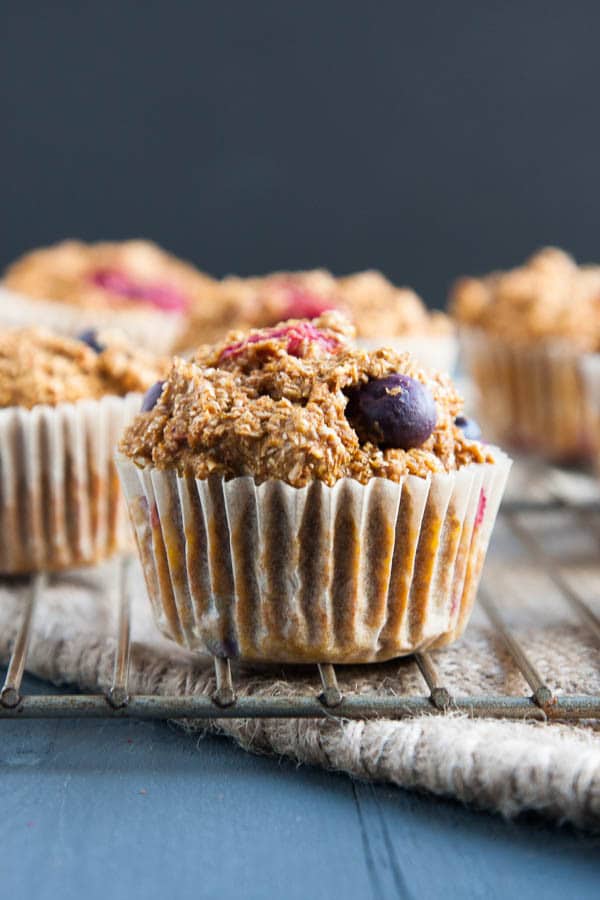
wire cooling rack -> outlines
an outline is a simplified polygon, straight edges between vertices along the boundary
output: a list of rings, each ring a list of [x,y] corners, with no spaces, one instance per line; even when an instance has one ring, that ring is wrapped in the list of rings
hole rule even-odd
[[[129,559],[121,563],[116,653],[111,686],[105,694],[64,694],[22,695],[21,688],[36,605],[44,591],[45,575],[36,575],[31,580],[0,696],[0,718],[88,717],[107,718],[128,717],[144,719],[303,718],[341,717],[346,718],[400,718],[424,714],[441,714],[453,710],[477,717],[554,720],[600,719],[600,694],[554,694],[533,662],[525,644],[508,625],[495,595],[487,588],[480,588],[479,604],[531,691],[530,696],[507,693],[469,696],[452,695],[429,652],[415,654],[414,661],[421,673],[426,690],[421,694],[401,696],[385,694],[341,692],[333,664],[318,665],[320,687],[301,696],[237,696],[230,660],[214,658],[215,688],[212,696],[170,696],[129,694],[128,677],[131,642],[131,614],[127,583]],[[527,519],[529,514],[568,512],[579,527],[600,537],[600,502],[585,499],[574,502],[551,494],[543,499],[509,500],[501,507],[500,516],[533,566],[550,578],[573,613],[580,619],[596,643],[600,646],[600,620],[584,598],[565,577],[557,560],[545,548]],[[443,651],[437,651],[436,657],[443,671]],[[599,547],[598,578],[600,586],[600,551]]]

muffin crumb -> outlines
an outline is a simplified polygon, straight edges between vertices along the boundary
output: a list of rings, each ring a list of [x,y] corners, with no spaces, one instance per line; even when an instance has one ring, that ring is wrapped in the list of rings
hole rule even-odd
[[[0,332],[0,407],[19,406],[29,409],[39,404],[55,405],[64,402],[75,402],[82,399],[98,399],[107,394],[122,396],[132,392],[143,392],[168,369],[167,362],[135,347],[120,332],[100,331],[96,338],[101,349],[98,353],[84,341],[60,336],[39,328],[25,328]]]

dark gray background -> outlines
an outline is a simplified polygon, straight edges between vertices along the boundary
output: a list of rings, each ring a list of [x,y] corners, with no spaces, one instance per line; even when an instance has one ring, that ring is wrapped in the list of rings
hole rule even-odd
[[[453,2],[235,0],[216,2],[19,2],[0,5],[1,266],[29,247],[72,235],[92,239],[147,235],[216,274],[257,272],[276,267],[330,266],[337,273],[374,265],[398,281],[414,285],[434,306],[443,304],[447,284],[457,274],[515,263],[544,242],[560,243],[585,259],[600,259],[597,242],[600,204],[597,180],[599,149],[600,4],[596,2]]]

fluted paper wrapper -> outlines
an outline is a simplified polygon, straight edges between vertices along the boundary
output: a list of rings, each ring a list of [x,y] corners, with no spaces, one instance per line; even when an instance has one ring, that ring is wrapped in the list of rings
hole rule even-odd
[[[318,481],[300,490],[275,479],[257,486],[252,478],[197,480],[137,464],[119,455],[117,462],[156,620],[163,633],[187,648],[250,661],[303,663],[312,662],[363,663],[390,658],[449,643],[462,633],[470,614],[489,539],[511,464],[507,456],[496,450],[495,464],[473,464],[450,474],[434,474],[426,479],[407,475],[400,484],[376,477],[366,485],[346,478],[329,487]]]
[[[476,330],[461,331],[461,351],[466,368],[475,385],[477,415],[486,437],[503,444],[541,455],[554,462],[565,463],[585,461],[593,457],[597,443],[593,412],[585,389],[581,366],[583,355],[565,344],[557,341],[547,341],[534,345],[515,345]]]
[[[434,335],[436,334],[391,338],[387,336],[371,339],[358,338],[356,342],[357,346],[363,349],[371,351],[384,347],[389,347],[399,353],[409,352],[421,366],[452,374],[456,368],[459,347],[457,337],[453,334]]]
[[[131,394],[124,398],[113,396],[52,406],[40,405],[29,410],[16,407],[0,409],[0,574],[11,574],[70,568],[97,562],[120,550],[133,549],[132,536],[114,462],[114,451],[123,428],[139,412],[140,394]]]
[[[168,353],[174,346],[184,329],[185,319],[181,314],[163,312],[142,303],[139,310],[107,308],[86,308],[60,301],[37,299],[8,290],[0,285],[0,325],[6,328],[44,326],[62,335],[75,336],[90,328],[103,329],[108,328],[121,330],[135,343],[156,353]]]
[[[600,353],[592,354],[590,353],[583,356],[581,360],[581,370],[585,388],[588,405],[591,411],[592,423],[595,439],[595,463],[597,472],[600,473]]]

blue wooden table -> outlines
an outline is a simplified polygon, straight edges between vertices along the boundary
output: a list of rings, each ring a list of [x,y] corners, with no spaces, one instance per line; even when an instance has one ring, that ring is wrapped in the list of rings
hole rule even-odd
[[[350,778],[247,754],[223,737],[197,739],[163,723],[120,721],[22,721],[0,721],[0,800],[0,897],[73,900],[152,898],[278,898],[310,900],[321,898],[483,898],[591,898],[600,896],[600,838],[550,826],[535,818],[509,824],[496,816],[470,811],[455,803],[395,789],[353,782]],[[44,684],[26,678],[26,691],[44,691]]]

